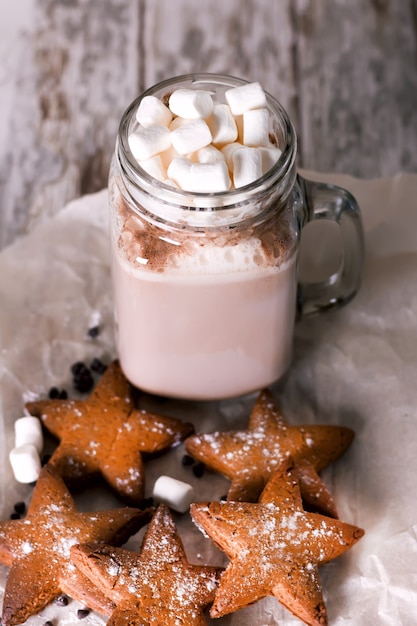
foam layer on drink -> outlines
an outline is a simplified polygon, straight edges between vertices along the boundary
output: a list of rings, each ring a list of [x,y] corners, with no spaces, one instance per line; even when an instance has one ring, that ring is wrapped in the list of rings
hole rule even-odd
[[[254,228],[230,230],[191,236],[186,230],[173,233],[168,231],[164,232],[161,227],[140,219],[128,208],[119,194],[116,219],[118,223],[116,227],[119,232],[118,246],[121,254],[137,269],[161,272],[178,272],[188,274],[217,274],[233,272],[249,272],[281,266],[291,262],[290,253],[293,247],[293,233],[283,213],[276,218],[279,224],[269,222],[265,227],[258,226]]]

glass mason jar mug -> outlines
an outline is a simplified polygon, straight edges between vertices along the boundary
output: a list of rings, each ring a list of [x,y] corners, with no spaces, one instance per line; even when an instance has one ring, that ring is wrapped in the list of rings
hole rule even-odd
[[[271,139],[282,150],[279,158],[266,173],[252,183],[226,191],[209,193],[185,191],[155,178],[140,167],[129,147],[129,136],[136,124],[135,113],[142,98],[149,94],[165,100],[178,87],[210,91],[215,101],[223,101],[226,90],[245,84],[244,80],[216,74],[195,74],[167,80],[149,89],[132,103],[122,117],[109,179],[112,252],[112,275],[117,349],[123,371],[132,384],[151,393],[189,399],[219,399],[248,393],[269,385],[281,377],[290,365],[297,303],[303,314],[340,306],[350,301],[359,288],[363,259],[363,235],[359,208],[354,198],[341,188],[304,180],[296,173],[296,135],[286,112],[274,98],[266,94]],[[297,262],[302,226],[315,219],[334,220],[340,227],[342,251],[340,267],[328,280],[301,286],[297,281]]]

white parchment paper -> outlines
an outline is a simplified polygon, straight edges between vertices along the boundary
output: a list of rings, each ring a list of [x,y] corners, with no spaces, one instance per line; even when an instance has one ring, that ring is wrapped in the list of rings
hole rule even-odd
[[[345,186],[357,197],[363,213],[367,253],[362,289],[353,302],[341,310],[301,321],[296,328],[294,359],[289,373],[273,389],[289,421],[296,423],[326,423],[350,425],[356,432],[356,439],[346,455],[323,474],[333,492],[342,519],[365,528],[366,535],[348,554],[320,569],[331,626],[405,626],[417,623],[417,508],[415,489],[417,466],[417,175],[400,175],[387,180],[363,181],[344,176],[310,176]],[[22,415],[24,401],[32,397],[45,397],[50,386],[66,387],[72,396],[70,369],[72,362],[98,357],[108,362],[114,357],[107,226],[107,197],[105,191],[73,201],[51,220],[0,253],[0,516],[7,520],[17,500],[30,501],[32,488],[15,483],[7,457],[14,444],[13,422]],[[143,403],[161,412],[193,421],[197,430],[245,427],[255,397],[214,403],[173,402],[144,396]],[[194,484],[199,500],[221,497],[227,490],[227,480],[207,472],[200,480],[181,464],[183,450],[181,446],[147,465],[147,491],[150,495],[157,474],[167,473]],[[208,622],[223,625],[276,625],[295,626],[301,623],[270,597],[238,614]],[[226,563],[222,554],[194,527],[187,514],[176,518],[189,558],[195,562]],[[73,601],[65,608],[53,604],[27,623],[41,626],[48,618],[61,625],[78,623],[75,610],[80,606]],[[118,505],[105,489],[97,489],[77,497],[80,508],[101,508]],[[97,339],[88,338],[87,329],[99,321],[102,331]],[[105,624],[104,618],[91,613],[82,624]],[[0,567],[0,602],[8,569]],[[128,546],[136,549],[140,543],[140,534],[130,540]]]

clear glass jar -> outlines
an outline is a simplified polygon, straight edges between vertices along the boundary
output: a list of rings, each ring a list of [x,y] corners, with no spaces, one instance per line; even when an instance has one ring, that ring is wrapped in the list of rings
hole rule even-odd
[[[208,90],[222,102],[226,90],[246,83],[239,79],[215,74],[199,74],[178,77],[161,83],[148,90],[131,104],[122,117],[109,179],[111,220],[112,270],[117,350],[124,373],[133,385],[152,393],[190,399],[216,399],[241,395],[269,385],[281,377],[290,364],[297,304],[303,301],[303,287],[297,284],[297,260],[302,225],[314,219],[325,218],[337,221],[342,231],[343,260],[337,273],[325,281],[304,288],[308,296],[304,304],[306,312],[311,312],[343,304],[351,299],[359,287],[363,254],[363,238],[359,210],[353,198],[345,190],[302,180],[296,173],[296,135],[287,114],[276,100],[266,95],[271,122],[270,135],[282,151],[279,159],[266,174],[251,184],[225,192],[205,194],[185,192],[155,179],[140,167],[130,151],[128,137],[135,124],[135,111],[145,94],[165,98],[176,88],[195,88]]]

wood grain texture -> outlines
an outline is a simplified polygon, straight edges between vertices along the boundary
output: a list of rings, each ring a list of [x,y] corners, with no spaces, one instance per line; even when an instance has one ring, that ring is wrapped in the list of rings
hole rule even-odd
[[[28,33],[20,39],[20,59],[14,79],[15,101],[8,122],[8,139],[0,148],[0,248],[56,212],[71,199],[105,186],[119,120],[125,107],[144,88],[166,77],[194,71],[223,72],[258,81],[287,108],[299,136],[299,164],[308,169],[343,172],[363,177],[379,177],[417,169],[417,0],[213,0],[36,0]]]
[[[323,171],[343,172],[365,178],[387,176],[402,171],[417,171],[417,43],[413,3],[406,0],[334,0],[330,2],[298,1],[294,20],[297,33],[297,76],[299,109],[300,161],[306,167]]]

